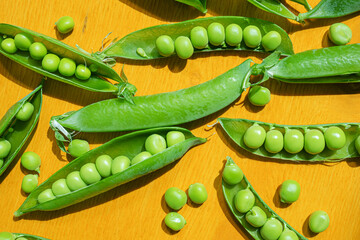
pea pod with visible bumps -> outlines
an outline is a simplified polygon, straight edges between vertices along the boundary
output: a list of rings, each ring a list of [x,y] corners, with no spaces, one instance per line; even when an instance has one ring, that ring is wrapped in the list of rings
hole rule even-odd
[[[331,124],[309,125],[284,125],[274,124],[245,119],[241,119],[219,118],[218,120],[222,127],[231,139],[240,147],[256,155],[264,157],[271,158],[293,161],[305,161],[314,162],[333,161],[337,161],[349,158],[358,157],[360,156],[355,147],[355,140],[360,134],[360,123],[347,123]],[[312,154],[308,153],[304,150],[294,154],[287,152],[283,149],[276,153],[271,153],[267,151],[264,145],[255,149],[249,148],[244,142],[244,137],[246,130],[254,124],[256,124],[262,127],[267,131],[272,130],[278,130],[284,135],[286,131],[293,129],[300,130],[301,133],[314,129],[324,131],[330,127],[335,126],[340,128],[344,132],[346,140],[343,146],[337,150],[330,150],[327,146],[324,150],[317,154]]]
[[[170,127],[158,128],[135,132],[115,138],[99,147],[88,152],[77,158],[62,168],[35,189],[28,197],[19,209],[13,214],[17,217],[29,212],[40,210],[41,211],[50,211],[64,208],[92,197],[109,190],[159,169],[175,161],[180,158],[192,147],[205,142],[206,139],[196,137],[189,131],[182,128]],[[112,158],[119,156],[126,156],[130,158],[134,157],[145,149],[145,140],[151,135],[156,133],[164,137],[170,131],[177,131],[182,132],[185,136],[185,141],[174,145],[138,163],[127,168],[123,172],[116,173],[97,182],[83,187],[77,190],[61,195],[57,196],[52,200],[41,203],[37,201],[40,193],[47,189],[51,191],[51,187],[53,183],[60,179],[66,178],[68,174],[75,171],[79,171],[82,166],[86,164],[94,164],[97,158],[105,153]]]
[[[241,214],[236,208],[234,199],[238,192],[242,190],[247,190],[251,192],[255,198],[255,202],[253,206],[261,209],[266,215],[267,219],[274,219],[281,223],[282,227],[284,228],[283,231],[292,231],[299,238],[297,239],[306,240],[306,238],[299,233],[293,228],[288,224],[278,215],[261,199],[245,176],[243,178],[239,183],[231,185],[223,180],[222,185],[223,193],[227,204],[234,216],[244,228],[255,240],[261,240],[265,239],[261,236],[264,234],[261,230],[262,228],[253,226],[248,222],[246,218],[247,212]],[[229,157],[227,157],[227,161],[225,167],[234,165],[236,166],[235,162]],[[279,236],[278,237],[273,239],[277,239]]]
[[[175,0],[175,1],[183,3],[193,7],[197,9],[203,13],[206,13],[207,12],[206,5],[206,1],[208,0]]]
[[[4,232],[0,232],[0,237],[2,240],[1,236],[2,233],[6,239],[11,239],[12,236],[14,240],[19,239],[36,240],[51,240],[49,239],[33,235],[21,233],[16,233]]]
[[[249,25],[257,26],[263,36],[270,31],[275,31],[279,33],[281,37],[281,45],[276,49],[284,55],[290,55],[294,54],[291,40],[287,34],[282,28],[275,24],[261,19],[243,17],[223,16],[218,17],[212,17],[190,20],[182,22],[155,26],[139,30],[129,34],[116,42],[111,44],[101,52],[92,53],[94,57],[99,59],[119,57],[129,59],[142,60],[162,58],[163,57],[156,48],[156,39],[163,35],[168,35],[175,41],[176,38],[180,36],[189,36],[192,29],[199,26],[206,28],[212,23],[216,22],[221,24],[225,27],[234,23],[239,25],[243,29]],[[239,46],[232,47],[225,45],[214,46],[210,45],[202,49],[195,49],[193,53],[200,52],[206,52],[224,50],[241,50],[265,52],[265,49],[261,46],[254,49],[247,47],[243,41]],[[138,49],[142,49],[146,54],[139,55]]]
[[[73,60],[77,63],[84,63],[88,66],[92,66],[97,71],[91,74],[90,78],[85,81],[79,79],[74,76],[66,77],[62,75],[57,71],[53,72],[49,72],[42,67],[42,62],[32,59],[27,51],[17,51],[14,53],[8,53],[0,47],[0,53],[14,61],[32,70],[45,76],[71,85],[91,91],[100,92],[109,92],[121,97],[123,97],[130,100],[132,95],[136,92],[136,88],[124,79],[124,75],[120,76],[109,66],[85,53],[62,42],[42,34],[32,31],[28,29],[8,24],[0,23],[0,42],[3,41],[3,37],[5,36],[14,38],[15,35],[19,33],[24,33],[32,37],[35,41],[43,44],[48,51],[64,58],[68,58]],[[102,77],[105,77],[119,82],[118,84],[114,85]]]
[[[31,134],[37,123],[39,118],[42,104],[42,84],[33,91],[25,97],[12,106],[6,113],[0,121],[0,137],[6,140],[11,143],[11,148],[9,153],[4,159],[0,159],[2,163],[0,167],[0,176],[4,172],[15,158]],[[30,117],[25,121],[17,120],[16,116],[23,106],[29,102],[34,106],[34,110]]]

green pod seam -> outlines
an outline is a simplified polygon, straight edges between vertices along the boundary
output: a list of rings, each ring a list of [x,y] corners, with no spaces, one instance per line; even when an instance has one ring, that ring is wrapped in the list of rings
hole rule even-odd
[[[60,41],[25,28],[8,24],[0,23],[0,35],[1,41],[4,36],[13,37],[19,33],[26,33],[32,36],[35,42],[40,42],[44,44],[49,52],[56,54],[59,56],[69,58],[79,64],[83,64],[87,66],[93,65],[97,69],[96,73],[92,73],[89,79],[85,81],[77,79],[75,76],[69,77],[62,76],[58,71],[52,73],[43,69],[41,62],[33,59],[29,56],[29,52],[25,52],[19,50],[15,53],[11,54],[7,53],[0,48],[0,53],[14,61],[36,72],[48,77],[71,85],[91,91],[100,92],[109,92],[119,96],[123,95],[124,88],[128,83],[111,68],[111,67],[87,54]],[[114,85],[103,78],[104,77],[117,81],[119,84]],[[133,94],[136,92],[130,92]]]
[[[26,142],[31,133],[35,127],[38,121],[40,114],[42,103],[42,83],[33,91],[25,97],[12,106],[6,113],[0,121],[0,137],[4,138],[11,143],[11,149],[7,157],[4,158],[4,163],[0,170],[0,174],[1,176],[15,158],[18,153]],[[16,115],[24,104],[28,102],[32,103],[34,107],[34,112],[29,120],[25,121],[16,120]]]
[[[25,213],[39,210],[44,211],[48,211],[60,209],[80,202],[109,190],[159,169],[175,161],[180,158],[193,146],[206,142],[206,139],[196,137],[188,130],[182,128],[172,127],[158,128],[139,131],[118,137],[92,150],[77,158],[59,170],[48,179],[36,188],[28,197],[21,206],[14,214],[17,217]],[[157,154],[150,157],[143,161],[129,167],[123,171],[105,178],[98,182],[64,195],[58,196],[54,199],[44,203],[38,204],[37,199],[38,195],[46,189],[51,189],[52,184],[58,179],[65,178],[70,172],[77,171],[86,163],[94,163],[99,156],[105,153],[113,158],[122,155],[132,158],[141,152],[145,150],[145,139],[152,134],[156,133],[164,137],[170,131],[181,131],[185,136],[185,141],[174,145]]]
[[[241,182],[237,184],[233,185],[228,185],[223,179],[222,184],[223,193],[227,204],[234,216],[249,234],[256,240],[264,240],[260,233],[260,228],[254,227],[247,222],[245,217],[247,213],[241,213],[235,209],[234,198],[237,193],[241,190],[248,189],[254,194],[255,198],[255,205],[261,208],[266,214],[268,218],[272,217],[278,220],[283,224],[284,230],[287,229],[291,230],[297,235],[299,239],[304,240],[308,239],[299,233],[293,228],[288,224],[267,205],[260,197],[245,176],[244,176]],[[235,164],[236,165],[234,161],[229,157],[227,157],[226,165],[231,165]]]
[[[115,57],[119,57],[128,59],[143,60],[160,58],[164,58],[159,54],[155,44],[158,37],[162,35],[169,35],[174,40],[180,36],[189,36],[193,27],[200,26],[207,28],[212,22],[217,22],[221,24],[225,27],[230,24],[235,23],[239,25],[243,29],[250,24],[256,26],[260,29],[262,36],[271,31],[277,31],[281,36],[282,41],[280,46],[276,49],[286,56],[294,54],[292,43],[288,35],[282,28],[275,24],[264,20],[253,18],[229,16],[220,16],[218,17],[212,17],[190,20],[177,23],[160,25],[139,30],[129,34],[116,42],[108,46],[104,51],[95,53],[92,55],[100,59]],[[213,46],[209,46],[203,49],[195,49],[193,53],[200,52],[206,52],[222,50],[242,50],[262,52],[266,52],[262,46],[255,49],[247,47],[243,40],[240,45],[235,47],[225,46],[227,45]],[[145,52],[147,56],[146,59],[137,53],[137,48],[142,48]]]
[[[206,13],[207,12],[206,5],[207,0],[175,0],[175,1],[183,3],[193,7],[197,9],[203,13]]]
[[[279,1],[277,0],[246,0],[249,2],[262,10],[290,19],[298,21],[297,20],[297,16],[293,13]]]
[[[29,240],[51,240],[49,239],[33,235],[20,233],[11,233],[14,235],[15,239],[17,239],[23,237]]]
[[[230,138],[240,147],[256,155],[264,157],[284,160],[295,161],[321,162],[328,161],[333,161],[333,162],[360,156],[355,147],[355,140],[360,134],[360,123],[344,123],[330,124],[308,125],[284,125],[274,124],[251,120],[241,119],[219,118],[218,120],[221,125]],[[272,154],[266,150],[264,145],[259,148],[255,149],[248,148],[243,141],[243,137],[247,129],[254,124],[255,123],[263,127],[266,131],[274,129],[279,130],[284,136],[286,129],[295,129],[299,130],[303,133],[308,130],[313,129],[317,129],[323,132],[329,127],[336,126],[340,128],[344,131],[346,138],[345,146],[338,150],[334,151],[331,150],[326,147],[321,153],[313,155],[306,152],[304,149],[298,153],[294,154],[288,153],[284,149],[277,153]]]

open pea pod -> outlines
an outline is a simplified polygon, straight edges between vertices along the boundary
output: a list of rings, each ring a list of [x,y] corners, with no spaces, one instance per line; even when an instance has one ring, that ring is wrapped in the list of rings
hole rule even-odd
[[[92,150],[77,158],[62,168],[35,189],[28,197],[21,206],[14,214],[17,217],[25,213],[39,210],[44,211],[48,211],[60,209],[80,202],[109,190],[159,169],[175,161],[180,158],[192,147],[202,143],[206,142],[206,139],[196,137],[189,131],[182,128],[170,127],[158,128],[135,132],[115,138],[99,147]],[[102,179],[100,181],[64,195],[57,196],[52,200],[40,204],[37,200],[40,193],[47,189],[51,189],[52,185],[56,180],[64,178],[70,173],[74,171],[79,171],[82,166],[87,163],[94,163],[98,156],[106,154],[113,158],[120,156],[126,156],[131,159],[141,152],[145,150],[145,140],[151,135],[157,133],[165,138],[168,131],[181,131],[185,136],[186,140],[167,148],[163,151],[152,156],[136,164],[132,165],[123,171]]]
[[[206,5],[206,0],[175,0],[175,1],[183,3],[193,7],[197,9],[203,13],[206,13],[207,12]]]
[[[28,240],[51,240],[49,239],[33,235],[20,233],[12,233],[12,236],[13,234],[15,240],[22,238],[24,238]]]
[[[337,161],[360,156],[355,147],[355,140],[360,134],[360,123],[346,123],[330,124],[308,125],[282,125],[262,122],[253,120],[241,119],[219,118],[218,120],[222,127],[231,139],[240,147],[256,155],[264,157],[284,160],[295,161],[320,162],[329,161]],[[249,148],[244,142],[244,137],[246,130],[254,124],[256,124],[262,127],[267,131],[275,129],[280,131],[284,135],[287,130],[292,129],[296,129],[303,133],[314,128],[323,132],[328,128],[334,126],[339,127],[345,133],[346,141],[345,145],[340,150],[331,150],[326,147],[323,151],[315,155],[307,153],[304,149],[295,154],[289,153],[283,149],[277,153],[271,153],[266,150],[264,144],[260,147],[255,149]]]
[[[63,76],[57,71],[52,73],[44,69],[40,60],[35,60],[31,58],[28,51],[22,51],[18,50],[13,54],[5,52],[0,46],[0,53],[14,61],[36,72],[48,77],[74,86],[91,91],[100,92],[109,92],[121,97],[126,97],[130,94],[134,94],[136,90],[132,85],[128,83],[122,78],[109,66],[85,53],[62,42],[37,32],[21,27],[8,24],[0,23],[0,42],[7,37],[12,37],[13,39],[17,33],[24,33],[28,34],[33,38],[35,42],[40,42],[44,44],[49,52],[57,55],[62,58],[64,57],[72,59],[78,64],[83,64],[88,66],[93,65],[96,72],[91,74],[90,78],[87,80],[82,80],[78,79],[74,76],[68,77]],[[105,77],[116,81],[120,83],[115,85],[104,79]]]
[[[247,232],[256,240],[264,240],[260,232],[260,228],[254,227],[248,223],[245,217],[247,213],[241,213],[236,209],[234,201],[235,196],[239,191],[247,189],[251,191],[255,197],[255,206],[261,208],[265,213],[268,219],[270,218],[274,218],[280,221],[284,229],[287,229],[293,231],[299,239],[304,240],[308,239],[299,233],[287,223],[268,206],[261,198],[257,193],[245,176],[244,176],[240,183],[232,185],[228,184],[223,179],[222,184],[223,193],[227,204],[234,216]],[[229,157],[227,157],[227,161],[225,167],[233,165],[236,165],[234,161]]]
[[[155,44],[157,38],[162,35],[168,35],[174,40],[180,36],[190,36],[191,29],[197,26],[201,26],[207,28],[211,23],[216,22],[220,23],[225,27],[232,23],[236,23],[243,29],[249,25],[255,25],[260,29],[262,36],[271,31],[277,31],[281,37],[281,44],[276,50],[280,51],[282,55],[291,55],[294,53],[292,43],[288,35],[282,28],[275,24],[264,20],[254,18],[227,16],[221,16],[217,17],[213,17],[190,20],[177,23],[154,26],[136,31],[109,45],[106,49],[101,52],[94,53],[93,56],[100,59],[104,59],[114,57],[119,57],[129,59],[141,60],[163,58],[163,56],[159,54]],[[209,46],[203,49],[194,49],[194,53],[199,52],[206,52],[224,50],[245,50],[250,51],[265,52],[264,48],[260,46],[254,49],[247,47],[243,40],[240,45],[236,47],[231,47],[226,45],[216,46]],[[138,49],[143,49],[146,55],[138,53]]]
[[[11,143],[11,149],[8,155],[3,160],[3,164],[0,168],[0,174],[1,176],[15,158],[31,134],[37,123],[39,118],[42,104],[42,85],[40,85],[32,92],[12,106],[3,117],[0,121],[0,137],[5,139]],[[16,116],[22,107],[26,102],[30,102],[34,107],[34,112],[29,120],[25,121],[16,120]]]

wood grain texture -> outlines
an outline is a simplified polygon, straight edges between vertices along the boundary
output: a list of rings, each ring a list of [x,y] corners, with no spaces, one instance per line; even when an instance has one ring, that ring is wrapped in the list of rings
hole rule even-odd
[[[298,85],[269,81],[264,84],[273,92],[271,102],[264,108],[250,106],[245,93],[232,105],[205,118],[183,125],[197,136],[210,137],[208,142],[192,149],[178,162],[147,176],[119,187],[81,203],[56,212],[35,212],[18,219],[13,218],[13,213],[22,203],[26,197],[21,191],[21,180],[27,172],[20,167],[19,156],[0,179],[0,231],[20,232],[42,236],[56,240],[79,239],[251,239],[232,216],[224,201],[221,190],[221,172],[227,155],[231,156],[242,169],[253,186],[266,203],[291,225],[308,238],[319,240],[339,239],[354,240],[360,237],[360,191],[359,187],[360,177],[359,158],[334,164],[307,164],[280,162],[254,156],[240,149],[225,136],[219,125],[212,128],[205,126],[215,122],[217,117],[245,118],[281,124],[310,124],[352,122],[360,122],[360,84]],[[288,32],[293,42],[295,52],[330,46],[326,33],[331,23],[344,22],[353,29],[352,43],[360,42],[360,17],[358,13],[335,19],[312,20],[302,25],[260,10],[244,0],[208,0],[208,13],[204,15],[192,8],[171,0],[76,0],[14,0],[1,2],[0,22],[22,26],[61,40],[72,46],[78,45],[89,52],[99,50],[104,37],[111,31],[110,39],[120,37],[139,29],[159,24],[209,16],[228,15],[253,17],[271,21],[278,24]],[[252,52],[217,52],[199,54],[186,61],[174,57],[146,62],[119,60],[114,70],[120,71],[123,63],[129,81],[138,87],[138,95],[144,95],[177,90],[204,82],[239,64],[249,57],[258,62],[266,55]],[[49,118],[113,96],[107,94],[91,93],[50,79],[45,83],[43,107],[38,126],[29,143],[22,151],[35,151],[42,157],[42,163],[39,181],[43,181],[72,159],[59,151],[54,141],[54,136],[49,127]],[[0,55],[0,116],[4,115],[7,109],[37,86],[41,80],[41,76]],[[175,186],[185,190],[194,182],[201,182],[207,187],[209,198],[202,206],[187,205],[179,211],[187,221],[186,227],[175,235],[164,226],[163,219],[169,211],[164,202],[163,195],[168,188]],[[276,190],[285,179],[296,179],[302,187],[300,199],[295,203],[286,207],[280,204]],[[306,222],[309,215],[316,210],[327,211],[331,220],[329,228],[324,232],[317,235],[310,234]],[[72,16],[76,24],[74,31],[64,37],[57,34],[53,27],[58,18],[66,15]],[[121,133],[81,134],[78,137],[87,139],[93,148],[111,139]],[[289,6],[295,11],[305,11],[302,6],[289,2]],[[310,5],[315,6],[320,0],[310,0]]]

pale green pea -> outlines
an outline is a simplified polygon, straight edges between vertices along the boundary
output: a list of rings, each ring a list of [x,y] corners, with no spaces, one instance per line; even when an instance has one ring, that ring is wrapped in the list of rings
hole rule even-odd
[[[277,240],[280,236],[283,230],[283,228],[282,224],[279,220],[274,218],[271,218],[266,221],[266,223],[261,227],[260,232],[261,236],[266,240]]]
[[[316,129],[314,129],[307,131],[305,134],[304,147],[305,151],[311,154],[317,154],[323,151],[325,147],[325,142],[324,135],[320,131]]]
[[[4,39],[1,43],[1,48],[7,53],[13,54],[14,53],[17,51],[17,48],[15,44],[14,39],[10,38],[8,38]]]
[[[297,240],[299,239],[296,233],[293,231],[289,229],[285,229],[281,234],[278,240]]]
[[[264,225],[267,219],[266,212],[265,214],[264,210],[257,206],[254,206],[252,209],[247,212],[245,217],[248,223],[254,227],[258,228]]]
[[[160,135],[156,134],[152,134],[146,139],[145,144],[145,149],[153,155],[161,152],[165,150],[166,148],[166,142],[165,138]]]
[[[12,233],[8,232],[0,232],[0,240],[15,240],[15,237]]]
[[[30,193],[37,187],[38,183],[38,175],[28,174],[29,175],[25,175],[22,181],[21,189],[26,193]]]
[[[34,41],[31,35],[30,35],[26,33],[19,33],[15,35],[14,40],[15,44],[17,48],[23,51],[28,51],[29,49],[29,48]]]
[[[335,23],[330,26],[329,33],[329,37],[332,42],[336,45],[344,45],[350,42],[350,41],[352,37],[352,31],[350,27],[343,23]]]
[[[136,53],[140,56],[144,58],[148,58],[148,57],[144,49],[142,48],[137,48]]]
[[[81,80],[86,80],[90,78],[91,74],[91,73],[90,69],[85,66],[86,65],[80,64],[76,67],[75,74],[76,78],[77,78]]]
[[[65,178],[64,180],[63,178],[56,181],[52,184],[52,191],[56,197],[57,196],[64,195],[70,193],[71,191],[68,186]]]
[[[304,145],[304,137],[302,133],[299,130],[295,129],[290,129],[285,132],[284,139],[284,149],[288,152],[294,154],[298,153],[299,152],[303,149]]]
[[[244,29],[243,36],[246,46],[250,48],[254,48],[258,47],[261,42],[262,37],[259,28],[253,25],[249,25]]]
[[[301,190],[299,183],[294,180],[287,180],[283,182],[280,188],[280,201],[284,203],[292,203],[299,199],[300,192],[300,188]]]
[[[28,121],[31,117],[34,111],[34,107],[32,103],[28,102],[26,102],[21,108],[16,115],[16,119],[20,120],[21,121]]]
[[[250,148],[254,149],[258,148],[262,146],[265,140],[266,136],[266,132],[264,128],[256,124],[253,125],[247,129],[244,135],[244,143]]]
[[[85,140],[75,139],[71,141],[68,147],[68,151],[70,155],[76,158],[79,157],[90,150],[90,148],[89,143]]]
[[[58,70],[59,71],[61,75],[68,77],[72,76],[74,75],[76,70],[76,66],[75,62],[71,59],[67,58],[62,58],[60,61],[59,65]]]
[[[182,215],[176,212],[171,212],[167,214],[164,220],[166,226],[175,231],[179,231],[180,230],[185,226],[186,222],[186,221]]]
[[[87,185],[82,179],[79,171],[76,171],[69,173],[66,178],[66,183],[69,188],[71,191],[75,191],[82,188],[86,187]]]
[[[107,177],[111,175],[112,162],[112,158],[108,155],[102,155],[98,157],[97,158],[95,162],[96,166],[96,168],[102,177]]]
[[[172,187],[168,189],[167,190],[164,195],[164,197],[165,201],[169,207],[177,211],[178,210],[179,210],[185,205],[187,201],[187,197],[186,193],[182,190],[176,187]]]
[[[55,197],[51,189],[47,189],[43,191],[38,195],[38,196],[37,200],[40,204],[55,199]]]
[[[45,56],[47,54],[47,50],[44,44],[40,42],[33,42],[29,48],[30,55],[33,59],[38,60],[42,60]]]
[[[262,39],[262,45],[266,51],[272,51],[279,47],[281,43],[281,35],[276,31],[271,31],[266,34],[265,35]]]
[[[175,50],[174,42],[170,36],[166,35],[162,35],[156,39],[156,47],[160,55],[167,57],[173,54]]]
[[[50,53],[46,55],[45,56],[42,61],[42,65],[43,69],[50,72],[54,72],[57,71],[60,63],[60,59],[57,55]]]
[[[135,156],[131,161],[131,165],[133,165],[143,161],[152,156],[151,153],[150,153],[146,151],[145,151],[143,152],[142,152]]]
[[[0,159],[2,159],[6,157],[7,157],[10,152],[11,148],[11,144],[8,140],[1,138],[0,139]]]
[[[185,141],[185,136],[182,132],[178,131],[171,131],[167,133],[166,138],[167,146],[170,147],[178,143]]]
[[[283,143],[283,137],[282,133],[278,130],[271,130],[266,133],[265,145],[265,149],[269,152],[272,153],[276,153],[280,152],[283,148],[284,144]]]
[[[255,197],[253,193],[248,189],[243,189],[245,190],[241,190],[236,194],[234,199],[235,207],[240,213],[245,213],[249,211],[254,205],[255,203]]]
[[[205,202],[207,200],[208,196],[205,186],[201,183],[194,183],[189,186],[188,193],[189,197],[191,200],[193,202],[197,204],[201,204]]]
[[[242,40],[242,36],[243,34],[242,29],[239,25],[235,24],[231,24],[226,27],[225,34],[226,43],[230,46],[236,46],[240,44]]]
[[[73,30],[75,24],[73,18],[69,16],[64,16],[60,18],[55,24],[59,32],[65,34]]]
[[[191,57],[193,55],[194,49],[191,42],[189,38],[184,36],[179,36],[175,41],[175,49],[178,56],[179,57],[182,59],[187,59]]]
[[[128,157],[124,156],[119,156],[115,158],[112,163],[111,170],[112,174],[115,174],[123,171],[129,167],[131,163],[131,161]]]
[[[249,90],[248,97],[250,103],[256,106],[265,106],[271,99],[271,94],[269,89],[265,87],[257,85],[256,85]]]
[[[359,155],[360,153],[360,136],[358,136],[355,141],[355,147]]]
[[[242,170],[235,164],[231,164],[233,165],[225,165],[222,175],[223,180],[228,184],[230,185],[234,185],[239,183],[242,181],[243,177],[244,176]]]
[[[39,174],[40,172],[39,168],[41,164],[41,159],[39,155],[34,152],[28,151],[29,152],[25,152],[21,157],[21,163],[24,168],[31,171],[37,171]]]
[[[85,183],[89,184],[93,184],[100,181],[101,180],[101,176],[98,171],[97,172],[96,165],[93,163],[87,163],[80,168],[80,174],[81,178]]]
[[[311,231],[315,233],[319,233],[322,232],[328,228],[330,221],[328,214],[324,211],[315,211],[310,215],[309,222],[309,227]]]
[[[190,35],[191,42],[194,47],[195,48],[199,49],[203,49],[207,47],[208,45],[209,39],[208,41],[208,36],[207,32],[205,28],[200,26],[196,26],[198,27],[195,27],[191,30]]]
[[[95,72],[97,72],[98,68],[99,67],[94,64],[91,64],[89,67],[90,71],[94,73]]]
[[[346,143],[346,136],[344,132],[341,128],[334,126],[332,126],[326,129],[324,134],[326,145],[330,150],[338,150],[344,147]]]
[[[210,42],[213,46],[218,46],[223,44],[225,40],[225,30],[223,25],[219,23],[215,22],[209,25],[207,29],[208,33],[208,37]]]

